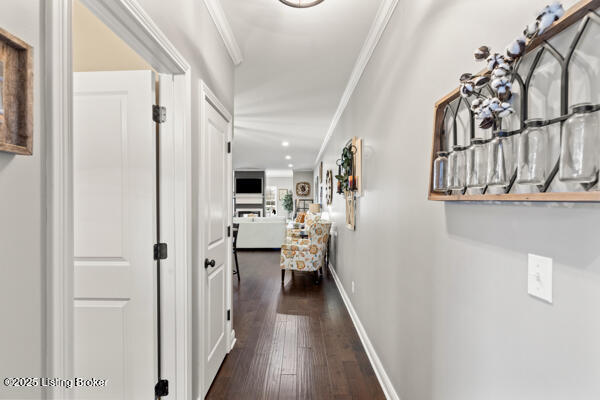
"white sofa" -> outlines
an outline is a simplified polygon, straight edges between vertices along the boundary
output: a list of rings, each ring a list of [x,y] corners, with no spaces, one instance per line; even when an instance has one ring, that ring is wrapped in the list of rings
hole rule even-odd
[[[286,237],[286,221],[285,217],[242,217],[238,218],[234,218],[233,222],[239,224],[239,228],[237,240],[237,249],[266,248],[280,248],[285,241]]]

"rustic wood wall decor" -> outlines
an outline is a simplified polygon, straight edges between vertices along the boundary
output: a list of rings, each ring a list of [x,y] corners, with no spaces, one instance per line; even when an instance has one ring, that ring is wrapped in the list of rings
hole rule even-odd
[[[326,177],[326,195],[325,193],[326,198],[326,202],[327,206],[332,204],[333,194],[333,174],[332,170],[327,170]]]
[[[308,182],[298,182],[296,185],[296,194],[297,196],[306,197],[310,196],[311,192],[311,184]]]
[[[600,39],[600,17],[598,11],[600,0],[583,0],[572,7],[557,21],[528,44],[523,55],[516,63],[511,79],[514,96],[512,106],[516,113],[502,119],[500,129],[516,141],[525,129],[525,120],[539,118],[548,133],[548,156],[550,160],[545,182],[536,185],[518,184],[516,167],[508,185],[499,187],[488,185],[482,188],[465,188],[461,190],[434,191],[434,162],[439,151],[451,153],[455,145],[470,149],[473,145],[472,139],[477,139],[474,143],[489,143],[492,136],[491,129],[483,129],[476,124],[469,100],[460,96],[459,87],[435,103],[434,112],[434,125],[429,192],[429,200],[446,201],[565,201],[571,202],[590,201],[600,201],[600,190],[597,177],[595,183],[577,183],[559,179],[559,170],[561,139],[566,119],[572,116],[571,107],[580,102],[590,103],[596,109],[600,109],[600,77],[588,71],[599,69],[600,49],[597,44]],[[482,94],[492,91],[489,85],[480,90]],[[511,150],[516,158],[516,146]]]
[[[345,195],[346,209],[346,227],[351,230],[355,230],[355,193],[351,191],[346,191]]]
[[[341,156],[336,162],[338,169],[336,177],[337,181],[337,194],[345,194],[346,191],[352,191],[359,197],[362,193],[362,140],[355,137],[352,137],[342,149]]]
[[[8,152],[23,155],[31,155],[33,151],[33,50],[31,46],[22,40],[0,28],[0,151]]]
[[[357,138],[353,136],[351,144],[356,148],[356,153],[354,156],[354,164],[353,168],[356,181],[356,189],[355,194],[361,197],[363,188],[362,175],[362,139]]]

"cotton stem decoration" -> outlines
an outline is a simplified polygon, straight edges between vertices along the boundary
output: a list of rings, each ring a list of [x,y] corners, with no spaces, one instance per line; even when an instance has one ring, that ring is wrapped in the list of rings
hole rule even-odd
[[[517,60],[522,57],[528,44],[535,38],[543,33],[557,20],[565,13],[563,7],[560,3],[556,2],[542,9],[534,22],[526,26],[522,35],[518,37],[506,47],[504,54],[492,53],[488,46],[481,46],[473,53],[476,61],[487,62],[487,69],[479,75],[473,75],[465,72],[460,78],[460,94],[465,98],[476,97],[471,103],[471,109],[480,123],[480,128],[485,129],[500,126],[500,119],[508,116],[514,112],[512,105],[512,78],[513,68]],[[489,84],[495,96],[488,97],[482,93],[482,89]]]

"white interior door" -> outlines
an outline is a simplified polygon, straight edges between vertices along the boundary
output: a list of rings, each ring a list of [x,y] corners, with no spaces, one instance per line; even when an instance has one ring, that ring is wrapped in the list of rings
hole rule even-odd
[[[74,73],[74,230],[75,260],[74,291],[75,303],[74,326],[74,371],[76,377],[94,377],[108,380],[105,387],[75,388],[73,399],[153,399],[156,380],[157,351],[156,340],[156,269],[152,251],[156,238],[155,169],[155,125],[151,117],[154,100],[154,77],[151,71],[118,71]]]
[[[204,335],[205,345],[204,354],[205,358],[204,389],[206,394],[216,374],[228,351],[228,335],[225,331],[229,325],[226,318],[228,303],[228,287],[230,281],[229,262],[230,258],[227,231],[230,217],[229,184],[230,157],[227,150],[227,143],[230,138],[230,123],[226,117],[219,112],[211,102],[204,98],[202,124],[203,122],[204,161],[205,185],[202,189],[206,194],[204,248],[205,259],[201,266],[205,268],[204,281]]]

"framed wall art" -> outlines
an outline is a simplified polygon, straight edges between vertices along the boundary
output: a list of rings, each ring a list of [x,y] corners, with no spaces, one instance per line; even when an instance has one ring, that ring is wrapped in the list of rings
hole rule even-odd
[[[346,209],[346,227],[351,230],[355,230],[355,195],[353,191],[346,191],[345,195]]]
[[[333,194],[333,174],[332,170],[328,170],[326,174],[326,182],[325,197],[326,205],[330,205],[332,204]]]
[[[33,48],[28,44],[5,30],[0,29],[0,151],[23,155],[33,155]]]

